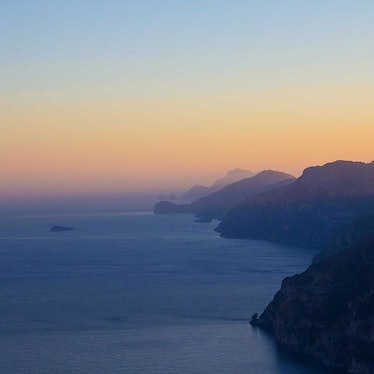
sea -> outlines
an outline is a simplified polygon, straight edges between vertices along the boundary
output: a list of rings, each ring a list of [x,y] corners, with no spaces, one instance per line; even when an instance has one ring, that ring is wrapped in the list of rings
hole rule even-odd
[[[221,238],[213,229],[218,223],[195,223],[191,215],[154,215],[150,212],[106,212],[63,214],[58,212],[45,214],[11,215],[0,217],[0,374],[114,373],[137,374],[217,374],[328,373],[322,368],[290,357],[278,350],[273,337],[248,323],[252,313],[263,311],[280,286],[283,278],[303,271],[310,263],[313,253],[310,249],[283,245],[262,241]],[[51,232],[50,228],[56,225],[75,227],[73,231]]]

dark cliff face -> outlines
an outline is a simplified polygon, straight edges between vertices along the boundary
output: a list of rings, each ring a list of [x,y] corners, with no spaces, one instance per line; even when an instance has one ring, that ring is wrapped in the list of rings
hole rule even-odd
[[[197,217],[210,218],[216,218],[220,219],[231,209],[240,202],[262,192],[280,187],[291,183],[296,179],[292,176],[282,172],[269,170],[265,170],[252,177],[243,179],[227,186],[216,192],[192,202],[191,205],[196,212]]]
[[[332,240],[327,247],[319,253],[313,258],[313,262],[316,262],[324,258],[332,255],[347,249],[356,243],[369,240],[374,238],[374,213],[366,215],[354,221],[350,224],[338,230],[334,235]]]
[[[351,373],[374,373],[374,239],[329,257],[309,267],[304,273],[287,278],[282,283],[281,289],[259,318],[253,318],[251,323],[264,328],[274,333],[277,341],[285,350],[294,353],[308,356],[317,360],[327,366],[339,368]]]
[[[305,170],[302,176],[289,186],[258,195],[237,205],[223,219],[217,229],[223,237],[240,237],[271,240],[324,248],[332,240],[333,232],[361,216],[374,212],[374,163],[367,164],[358,162],[337,161],[320,167],[312,167]]]

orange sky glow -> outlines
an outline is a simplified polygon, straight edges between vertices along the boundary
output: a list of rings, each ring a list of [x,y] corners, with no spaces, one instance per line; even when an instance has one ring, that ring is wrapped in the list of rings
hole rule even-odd
[[[51,39],[38,21],[39,14],[35,8],[35,19],[30,16],[31,34],[26,28],[13,36],[25,49],[14,49],[15,43],[4,44],[4,58],[0,66],[0,76],[4,83],[0,91],[0,197],[136,192],[181,191],[196,183],[208,185],[231,169],[239,167],[257,172],[266,169],[275,169],[299,175],[305,167],[342,159],[368,162],[373,160],[374,118],[373,102],[374,94],[373,56],[368,47],[373,30],[370,14],[374,14],[374,7],[360,2],[362,9],[352,14],[352,9],[341,7],[338,16],[332,2],[327,9],[323,3],[301,5],[290,12],[282,8],[282,17],[275,18],[260,6],[240,5],[243,9],[231,8],[229,2],[221,2],[222,12],[211,14],[207,24],[199,24],[199,39],[182,16],[183,12],[176,6],[164,14],[148,12],[150,5],[146,2],[125,11],[117,5],[117,11],[124,16],[145,12],[144,30],[136,33],[118,18],[100,25],[101,29],[89,28],[100,23],[94,14],[86,16],[87,31],[78,16],[69,21],[81,27],[75,34],[66,36],[65,18],[56,14],[62,24],[50,25]],[[251,23],[236,17],[243,12],[253,18]],[[225,34],[221,29],[221,22],[227,22]],[[195,17],[207,17],[203,10]],[[342,33],[349,25],[351,34]],[[162,30],[165,24],[174,32]],[[17,11],[9,5],[8,13]],[[61,41],[55,44],[52,36]]]

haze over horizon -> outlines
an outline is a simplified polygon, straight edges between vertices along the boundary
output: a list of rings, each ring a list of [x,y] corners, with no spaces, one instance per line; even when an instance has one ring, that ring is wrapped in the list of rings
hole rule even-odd
[[[374,93],[374,1],[268,1],[264,2],[222,1],[179,2],[173,1],[75,1],[55,2],[37,1],[1,2],[0,7],[0,43],[2,54],[0,62],[0,176],[0,199],[37,196],[110,194],[142,192],[180,191],[194,184],[209,184],[237,166],[257,172],[263,169],[276,169],[299,176],[304,168],[340,159],[368,162],[373,161],[374,115],[372,104]]]

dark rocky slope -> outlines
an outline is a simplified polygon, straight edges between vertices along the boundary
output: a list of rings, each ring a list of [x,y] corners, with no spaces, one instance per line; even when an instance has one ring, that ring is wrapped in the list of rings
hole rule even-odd
[[[315,359],[327,366],[341,369],[347,372],[365,374],[374,373],[374,240],[370,240],[311,265],[304,273],[287,278],[283,282],[280,290],[258,319],[256,315],[252,318],[251,323],[274,333],[277,341],[283,349],[289,352],[307,356]]]
[[[224,237],[235,237],[271,240],[324,248],[332,239],[334,232],[361,216],[374,212],[374,162],[367,164],[359,162],[337,161],[318,167],[305,168],[303,175],[290,185],[258,195],[239,204],[226,215],[216,230]]]
[[[313,262],[316,262],[324,258],[332,255],[347,249],[356,243],[364,241],[374,237],[374,213],[359,218],[352,223],[338,230],[335,234],[330,244],[313,258]]]

